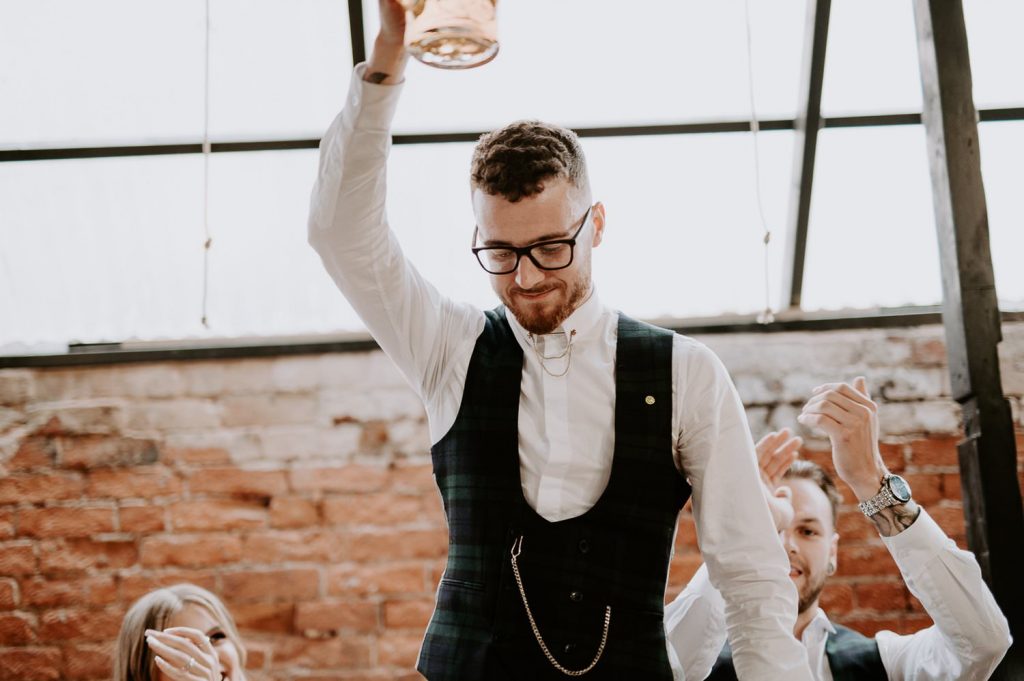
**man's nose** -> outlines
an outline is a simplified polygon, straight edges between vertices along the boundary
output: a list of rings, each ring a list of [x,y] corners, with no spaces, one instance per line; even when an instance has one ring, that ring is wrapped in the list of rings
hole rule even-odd
[[[536,267],[529,257],[523,256],[520,260],[518,268],[516,272],[516,283],[521,289],[528,290],[543,280],[544,276],[543,271]]]
[[[782,540],[783,546],[787,553],[796,553],[796,547],[793,541],[793,532],[788,529],[782,531]]]

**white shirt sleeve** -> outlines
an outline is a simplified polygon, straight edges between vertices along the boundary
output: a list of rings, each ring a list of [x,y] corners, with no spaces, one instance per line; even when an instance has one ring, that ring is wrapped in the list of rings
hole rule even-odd
[[[702,564],[685,588],[665,609],[665,624],[666,636],[671,655],[681,674],[678,678],[691,681],[700,681],[708,676],[727,639],[727,633],[724,615],[725,604],[719,592],[711,585],[706,566]]]
[[[1009,648],[1011,640],[1007,622],[982,577],[980,568],[973,554],[959,549],[923,509],[915,522],[900,534],[881,538],[894,558],[910,591],[919,599],[935,624],[914,634],[898,635],[889,631],[879,632],[876,636],[882,661],[892,681],[979,680],[988,679]]]
[[[720,591],[725,603],[725,619],[738,677],[766,681],[790,681],[811,678],[805,648],[792,635],[797,612],[797,592],[789,576],[789,561],[774,528],[761,484],[754,446],[741,401],[723,364],[707,347],[691,339],[677,335],[674,356],[676,363],[676,417],[681,425],[677,448],[684,471],[692,487],[692,506],[700,548],[711,583]]]
[[[438,414],[456,414],[461,400],[462,386],[474,344],[484,325],[483,313],[468,305],[453,302],[422,277],[404,255],[388,223],[385,206],[386,186],[386,162],[391,146],[390,126],[402,86],[371,84],[362,80],[365,63],[355,68],[344,108],[321,140],[318,176],[312,193],[308,229],[309,242],[319,254],[327,270],[383,350],[389,356],[424,401],[435,443],[451,424],[439,423]]]

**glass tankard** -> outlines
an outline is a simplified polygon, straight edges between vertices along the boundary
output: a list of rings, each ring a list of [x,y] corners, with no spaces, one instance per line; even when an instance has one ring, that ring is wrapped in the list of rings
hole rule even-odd
[[[405,39],[405,44],[410,53],[425,64],[444,69],[465,69],[482,65],[492,60],[498,52],[496,9],[497,0],[400,0],[409,14]]]

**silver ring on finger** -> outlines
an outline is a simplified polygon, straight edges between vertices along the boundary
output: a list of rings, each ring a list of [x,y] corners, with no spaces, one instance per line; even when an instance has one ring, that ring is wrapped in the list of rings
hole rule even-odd
[[[192,669],[196,662],[194,657],[190,657],[187,663],[184,668],[184,672],[187,674],[191,672]]]

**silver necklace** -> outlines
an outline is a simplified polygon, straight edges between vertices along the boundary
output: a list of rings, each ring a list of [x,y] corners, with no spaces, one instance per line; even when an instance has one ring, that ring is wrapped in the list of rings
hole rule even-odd
[[[558,355],[545,356],[537,347],[537,342],[536,337],[531,331],[527,335],[530,345],[540,362],[541,369],[550,376],[557,378],[565,376],[569,369],[571,362],[573,342],[577,331],[573,328],[568,335],[568,341],[566,347]],[[566,357],[566,365],[562,372],[558,373],[553,373],[546,367],[545,362],[549,360],[557,360]]]

